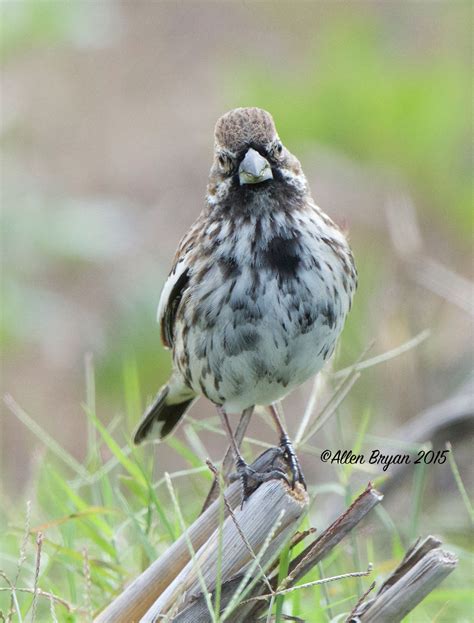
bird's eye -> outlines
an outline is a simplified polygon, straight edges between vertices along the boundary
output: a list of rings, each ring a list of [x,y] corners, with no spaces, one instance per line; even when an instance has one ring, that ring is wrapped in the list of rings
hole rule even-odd
[[[232,161],[230,157],[228,155],[224,154],[219,154],[218,158],[218,162],[220,167],[223,172],[228,172],[231,170],[232,166]]]
[[[273,147],[272,152],[273,157],[277,158],[278,159],[282,156],[283,152],[283,146],[281,142],[276,142]]]

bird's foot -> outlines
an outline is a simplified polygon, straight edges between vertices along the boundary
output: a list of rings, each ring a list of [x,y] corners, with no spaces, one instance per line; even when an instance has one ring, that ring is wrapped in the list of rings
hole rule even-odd
[[[280,442],[280,447],[288,463],[292,476],[292,481],[291,485],[293,490],[297,482],[301,483],[306,491],[307,487],[306,482],[299,461],[289,437],[286,435],[282,435]]]
[[[262,483],[272,479],[283,479],[289,484],[287,476],[283,470],[275,468],[262,472],[255,470],[246,463],[243,459],[239,459],[236,464],[236,472],[230,475],[229,479],[231,483],[239,479],[242,486],[242,498],[241,509],[244,503],[257,488]]]

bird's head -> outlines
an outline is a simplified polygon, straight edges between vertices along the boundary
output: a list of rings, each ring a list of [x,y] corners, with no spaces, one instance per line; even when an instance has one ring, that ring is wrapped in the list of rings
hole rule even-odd
[[[214,159],[210,174],[209,193],[218,200],[231,193],[246,197],[265,190],[268,192],[272,186],[286,184],[293,185],[301,189],[307,185],[299,162],[283,145],[277,133],[272,116],[264,110],[257,108],[235,108],[224,115],[216,122],[215,133]]]

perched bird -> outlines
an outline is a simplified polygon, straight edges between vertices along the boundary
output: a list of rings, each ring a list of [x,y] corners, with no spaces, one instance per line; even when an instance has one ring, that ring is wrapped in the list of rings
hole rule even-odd
[[[300,163],[280,141],[271,114],[259,108],[237,108],[222,116],[215,126],[214,160],[211,167],[205,205],[200,215],[179,244],[171,271],[162,291],[158,309],[162,341],[173,352],[173,373],[146,412],[135,434],[134,441],[138,444],[153,431],[160,437],[168,435],[200,394],[216,405],[230,439],[246,496],[249,476],[257,477],[243,459],[233,437],[227,413],[240,413],[257,405],[268,406],[277,426],[282,451],[289,460],[294,482],[304,480],[298,461],[274,404],[321,369],[332,353],[351,305],[357,279],[352,253],[345,237],[336,224],[314,203]]]

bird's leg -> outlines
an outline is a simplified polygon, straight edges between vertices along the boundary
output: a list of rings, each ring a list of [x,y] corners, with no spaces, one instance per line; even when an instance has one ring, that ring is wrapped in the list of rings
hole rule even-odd
[[[256,485],[273,478],[280,478],[286,480],[286,476],[282,470],[275,469],[264,472],[258,472],[249,466],[244,459],[240,451],[229,422],[227,414],[221,405],[217,409],[224,427],[228,436],[234,457],[237,473],[230,476],[230,481],[240,479],[243,491],[242,504],[247,500],[250,495],[255,489]],[[248,481],[253,481],[253,485]]]
[[[270,413],[276,425],[280,438],[280,446],[288,460],[288,461],[292,475],[292,487],[294,488],[296,482],[300,482],[305,488],[307,488],[303,473],[298,459],[292,444],[279,413],[277,404],[274,403],[269,406]]]
[[[238,448],[240,448],[252,415],[255,407],[249,407],[242,412],[240,420],[232,436]],[[227,480],[232,469],[233,463],[236,459],[232,444],[228,447],[222,462],[222,471],[224,479]]]
[[[242,412],[240,419],[234,434],[234,438],[239,449],[243,439],[253,411],[253,407],[249,407]],[[234,464],[234,454],[232,445],[228,445],[227,449],[221,464],[221,473],[225,483],[229,482],[230,478],[229,476]],[[206,499],[201,510],[201,515],[218,496],[218,478],[216,474]]]

